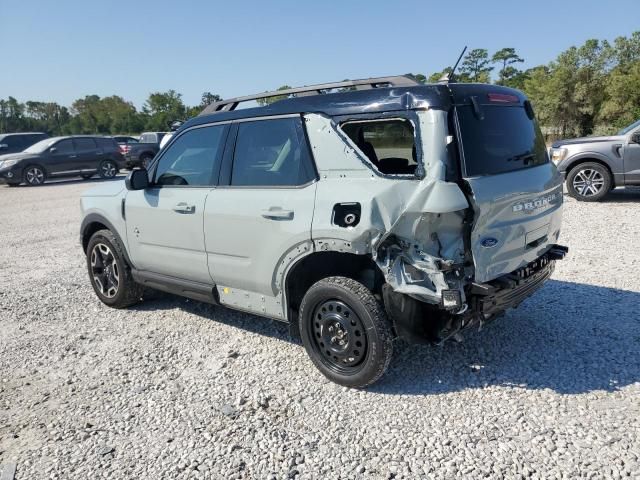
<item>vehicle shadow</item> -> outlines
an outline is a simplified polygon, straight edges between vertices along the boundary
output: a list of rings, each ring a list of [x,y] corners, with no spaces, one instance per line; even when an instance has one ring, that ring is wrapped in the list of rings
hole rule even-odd
[[[618,188],[613,190],[606,195],[601,201],[603,203],[635,203],[640,202],[640,187],[626,187],[624,188]]]
[[[599,390],[612,391],[640,381],[640,292],[630,291],[562,281],[550,280],[543,288],[519,307],[478,332],[465,334],[465,341],[431,348],[402,344],[396,350],[396,358],[387,374],[372,390],[389,394],[420,394],[441,393],[496,385],[527,389],[550,389],[561,394],[576,394]]]
[[[445,393],[490,386],[501,386],[528,389],[550,389],[561,394],[576,394],[599,390],[612,391],[640,381],[640,292],[636,292],[563,281],[550,280],[543,288],[519,307],[478,331],[468,331],[462,344],[451,341],[442,346],[412,345],[397,341],[394,346],[394,358],[386,375],[368,390],[382,394],[420,395]],[[298,344],[299,340],[290,338],[288,324],[176,297],[160,294],[156,298],[132,308],[147,311],[178,308],[190,313],[254,333]]]

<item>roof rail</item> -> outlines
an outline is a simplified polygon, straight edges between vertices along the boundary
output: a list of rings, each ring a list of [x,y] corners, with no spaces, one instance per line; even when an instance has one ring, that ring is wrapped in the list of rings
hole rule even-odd
[[[252,95],[227,99],[209,104],[199,115],[202,115],[226,111],[232,111],[236,109],[239,104],[243,102],[279,96],[309,96],[323,94],[325,90],[330,90],[338,88],[353,87],[359,90],[393,86],[415,86],[420,84],[416,81],[408,76],[389,76],[387,77],[382,77],[327,83],[279,90]]]

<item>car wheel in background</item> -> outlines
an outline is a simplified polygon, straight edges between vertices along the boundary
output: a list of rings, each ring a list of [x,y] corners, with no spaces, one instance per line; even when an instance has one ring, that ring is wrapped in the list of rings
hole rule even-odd
[[[340,385],[358,388],[366,387],[380,378],[387,368],[392,356],[392,345],[393,337],[391,325],[383,307],[366,286],[352,279],[344,277],[330,277],[319,281],[310,287],[302,301],[300,309],[300,331],[304,347],[314,364],[327,378]]]
[[[104,160],[100,165],[99,170],[99,174],[101,178],[109,179],[115,177],[117,173],[117,166],[113,161],[109,160]]]
[[[129,267],[126,262],[123,248],[113,233],[108,230],[100,230],[93,234],[88,244],[86,252],[87,268],[94,291],[100,300],[105,304],[114,308],[125,308],[138,302],[142,296],[143,288],[133,280]]]
[[[146,169],[148,169],[153,159],[153,157],[149,155],[145,155],[141,157],[141,166]]]
[[[601,164],[593,162],[586,162],[575,167],[570,171],[566,181],[569,195],[581,201],[599,201],[611,190],[612,184],[612,179],[609,170]]]
[[[45,169],[37,165],[31,165],[26,167],[24,171],[23,178],[24,182],[31,186],[37,186],[41,185],[45,182],[46,178],[46,174]]]

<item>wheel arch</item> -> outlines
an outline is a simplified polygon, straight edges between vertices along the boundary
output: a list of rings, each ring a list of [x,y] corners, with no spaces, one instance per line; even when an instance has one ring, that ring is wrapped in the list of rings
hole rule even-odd
[[[289,269],[285,277],[284,288],[289,321],[295,324],[302,299],[310,287],[319,280],[334,276],[342,276],[356,280],[362,283],[375,293],[379,293],[384,282],[384,277],[380,269],[370,255],[360,255],[348,252],[326,251],[321,251],[309,254],[296,261]]]
[[[130,267],[134,268],[127,251],[126,244],[112,223],[103,216],[96,213],[91,213],[84,218],[81,225],[80,240],[84,254],[86,254],[88,244],[93,234],[100,230],[105,229],[110,231],[116,238],[120,244],[127,263]]]
[[[608,162],[600,156],[596,154],[588,154],[572,160],[567,166],[566,171],[565,178],[568,178],[572,170],[573,170],[580,165],[586,163],[596,163],[601,165],[606,168],[609,173],[611,177],[612,187],[616,185],[615,176]]]

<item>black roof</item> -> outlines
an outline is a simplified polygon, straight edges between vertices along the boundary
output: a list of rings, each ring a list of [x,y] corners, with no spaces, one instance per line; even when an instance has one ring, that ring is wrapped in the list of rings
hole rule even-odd
[[[267,116],[303,113],[318,113],[333,116],[364,114],[432,108],[439,109],[448,109],[455,104],[468,104],[472,96],[480,98],[480,103],[486,103],[487,93],[495,93],[516,96],[519,104],[527,100],[522,92],[507,87],[485,84],[430,84],[415,86],[396,86],[385,88],[380,88],[288,98],[260,107],[212,113],[204,113],[187,121],[180,130],[196,125],[224,121]]]

